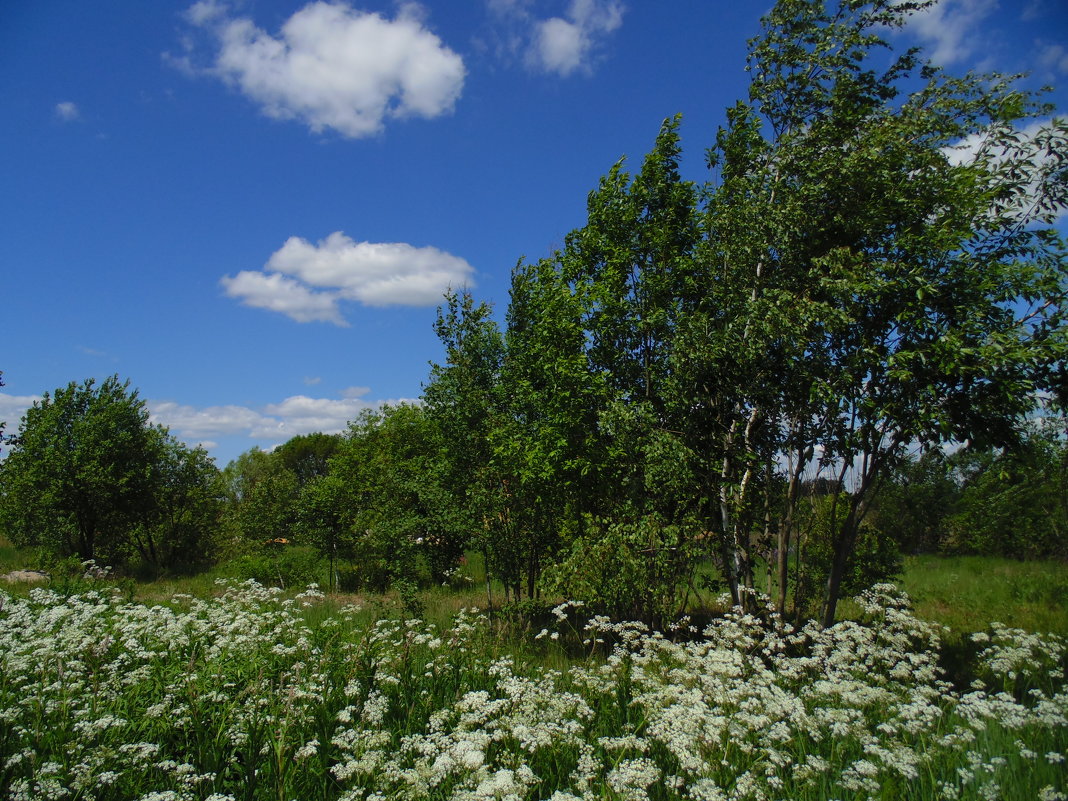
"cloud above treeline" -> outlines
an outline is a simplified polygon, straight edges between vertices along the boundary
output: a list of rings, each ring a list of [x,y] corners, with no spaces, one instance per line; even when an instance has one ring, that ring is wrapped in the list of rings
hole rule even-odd
[[[267,439],[280,443],[298,435],[318,432],[329,433],[340,433],[364,411],[381,407],[385,402],[365,400],[367,388],[360,387],[351,392],[343,392],[341,398],[316,398],[303,395],[291,396],[278,403],[270,404],[258,409],[235,405],[196,407],[169,401],[148,401],[152,422],[167,426],[173,434],[189,442],[200,442],[217,437],[241,435],[254,439]],[[402,398],[389,403],[406,402]]]
[[[301,121],[316,133],[331,130],[349,138],[367,137],[382,131],[386,119],[413,117],[433,118],[451,112],[462,91],[466,72],[462,58],[424,25],[420,7],[405,3],[393,18],[358,10],[344,3],[312,2],[298,10],[273,34],[260,28],[251,18],[236,15],[228,4],[219,0],[201,0],[188,9],[185,19],[211,38],[210,65],[199,68],[189,54],[170,59],[195,74],[212,75],[237,89],[271,118]]]
[[[300,237],[291,237],[268,260],[262,270],[245,270],[220,280],[226,294],[245,305],[279,312],[298,322],[322,321],[347,326],[340,309],[340,301],[354,301],[367,306],[433,306],[439,304],[448,289],[472,286],[474,270],[466,260],[431,246],[417,247],[404,243],[357,242],[338,230],[314,244]]]
[[[372,400],[367,397],[372,390],[364,386],[353,386],[341,392],[338,398],[320,398],[303,395],[290,396],[279,402],[256,408],[238,405],[223,405],[198,407],[167,400],[146,400],[151,423],[166,426],[172,435],[192,446],[199,444],[208,449],[216,447],[215,438],[244,437],[270,447],[284,442],[298,435],[320,432],[330,434],[342,432],[365,411],[402,403],[419,403],[417,399]],[[28,409],[42,400],[42,396],[19,396],[0,392],[0,421],[7,421],[6,433],[13,436],[18,430],[20,421]],[[8,451],[6,444],[1,450]]]

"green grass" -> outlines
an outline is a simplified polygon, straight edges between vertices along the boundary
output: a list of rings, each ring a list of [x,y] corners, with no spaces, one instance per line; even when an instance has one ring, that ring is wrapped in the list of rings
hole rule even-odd
[[[1031,631],[1068,635],[1068,563],[1056,561],[1019,561],[990,557],[967,556],[963,557],[915,556],[906,558],[904,575],[900,584],[912,599],[918,617],[941,623],[959,632],[985,631],[994,622]]]
[[[1022,561],[991,557],[968,556],[954,557],[926,555],[905,557],[904,574],[898,583],[911,597],[918,617],[947,625],[956,632],[965,633],[988,630],[993,622],[1030,631],[1068,635],[1068,563],[1057,561]],[[488,608],[480,554],[471,553],[452,586],[426,588],[416,596],[428,621],[444,626],[461,608]],[[201,574],[137,582],[133,589],[135,599],[159,603],[178,593],[207,598],[216,592],[216,579],[236,576],[232,565],[222,564]],[[340,593],[330,601],[339,605],[355,603],[386,615],[404,606],[398,594]],[[0,573],[39,567],[39,560],[33,549],[17,548],[0,535]],[[492,583],[493,606],[499,608],[504,601],[503,587],[497,582]],[[855,606],[846,598],[841,607],[841,617],[856,615]],[[706,592],[694,600],[701,606],[712,604],[714,593]],[[324,562],[318,581],[325,589],[328,579]],[[761,573],[756,584],[762,589],[765,583]],[[16,586],[6,588],[18,593]]]
[[[4,536],[0,534],[0,575],[14,570],[25,569],[33,569],[37,567],[36,557],[32,549],[19,548],[15,546]]]

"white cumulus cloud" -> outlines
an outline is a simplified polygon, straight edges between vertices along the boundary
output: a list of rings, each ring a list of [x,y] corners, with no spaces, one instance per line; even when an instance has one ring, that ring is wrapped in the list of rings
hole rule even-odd
[[[602,38],[616,30],[622,23],[622,5],[614,0],[572,0],[564,17],[554,17],[537,23],[528,59],[533,65],[546,71],[566,76],[576,71],[589,69],[594,49]]]
[[[270,419],[280,420],[280,426],[277,430],[285,432],[287,438],[297,435],[316,432],[337,433],[345,430],[349,422],[356,419],[363,410],[374,408],[374,404],[357,398],[330,399],[326,398],[314,398],[302,395],[288,397],[280,403],[266,406],[264,410]],[[267,428],[259,432],[253,431],[253,436],[266,436],[271,429]]]
[[[268,259],[263,271],[246,271],[220,279],[226,293],[247,305],[280,312],[299,322],[320,321],[346,325],[339,309],[341,300],[355,301],[368,306],[408,305],[427,306],[438,304],[448,288],[472,285],[473,268],[465,260],[434,247],[415,247],[409,244],[357,242],[339,231],[314,244],[300,237],[291,237]]]
[[[382,130],[385,119],[415,116],[431,118],[450,112],[461,93],[466,72],[462,58],[425,27],[418,5],[402,5],[395,19],[354,9],[342,2],[312,2],[295,12],[273,36],[248,18],[234,16],[224,3],[204,0],[187,9],[186,20],[212,34],[214,40],[213,63],[207,71],[236,87],[272,118],[300,120],[317,133],[329,129],[351,138],[367,137]],[[189,58],[175,58],[177,64],[189,66]]]
[[[246,433],[263,425],[265,415],[247,407],[235,405],[212,406],[199,408],[170,401],[148,401],[151,423],[165,425],[175,434],[184,438],[199,440],[211,436],[221,436]]]
[[[335,295],[313,292],[298,281],[277,273],[265,273],[257,271],[242,271],[233,276],[223,276],[221,282],[228,296],[240,299],[244,305],[280,312],[299,322],[325,321],[341,326],[347,326],[338,308],[338,299]]]
[[[42,400],[43,396],[36,395],[20,396],[0,392],[0,422],[6,423],[4,434],[11,437],[16,434],[22,419],[28,409]],[[0,445],[0,451],[6,452],[7,448]]]

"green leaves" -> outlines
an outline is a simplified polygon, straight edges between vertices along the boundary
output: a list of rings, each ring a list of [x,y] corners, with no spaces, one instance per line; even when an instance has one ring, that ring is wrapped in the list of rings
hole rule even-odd
[[[1059,119],[1039,124],[1049,109],[1004,76],[949,76],[915,50],[894,54],[885,35],[931,2],[779,0],[750,46],[750,96],[729,109],[708,156],[712,179],[700,188],[680,177],[679,118],[666,120],[636,176],[614,164],[587,200],[587,223],[567,236],[561,252],[515,269],[503,340],[494,338],[470,300],[451,299],[438,327],[448,352],[448,366],[436,369],[427,397],[432,408],[448,409],[453,431],[485,432],[489,453],[466,443],[455,447],[483,469],[499,528],[483,527],[490,544],[508,537],[537,573],[540,557],[554,553],[620,553],[623,529],[654,525],[692,541],[710,534],[737,603],[758,559],[778,562],[781,604],[788,584],[786,549],[796,541],[806,471],[834,487],[824,518],[828,542],[817,574],[825,575],[824,620],[829,623],[867,516],[886,476],[911,445],[961,441],[1010,444],[1042,390],[1063,399],[1068,348],[1066,252],[1057,232],[1044,227],[1068,206],[1068,124]]]
[[[18,445],[2,464],[1,513],[6,532],[19,545],[40,545],[63,556],[75,555],[82,559],[101,558],[114,564],[138,557],[154,567],[196,564],[209,554],[208,539],[217,522],[219,508],[215,468],[202,450],[189,450],[168,435],[165,429],[149,425],[147,408],[129,384],[112,375],[98,386],[93,379],[48,393],[27,412],[20,427]]]

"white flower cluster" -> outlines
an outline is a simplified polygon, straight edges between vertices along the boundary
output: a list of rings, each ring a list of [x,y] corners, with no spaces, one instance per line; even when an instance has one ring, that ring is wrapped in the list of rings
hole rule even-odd
[[[1015,798],[1064,799],[1068,724],[1064,639],[999,627],[978,641],[980,682],[964,691],[947,683],[939,666],[940,629],[913,617],[901,592],[884,584],[859,598],[865,620],[795,629],[766,609],[758,615],[734,610],[697,633],[687,620],[666,635],[596,616],[577,635],[604,653],[559,671],[501,654],[482,615],[464,609],[447,632],[417,620],[381,620],[367,625],[356,608],[339,609],[312,627],[300,610],[325,601],[315,588],[290,599],[254,583],[221,585],[215,599],[178,598],[169,605],[143,606],[100,591],[68,598],[38,588],[23,599],[0,594],[0,798],[168,801],[280,798],[323,799],[449,799],[453,801],[602,799],[726,801],[820,798]],[[564,627],[576,605],[566,603],[553,612]]]

